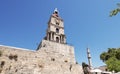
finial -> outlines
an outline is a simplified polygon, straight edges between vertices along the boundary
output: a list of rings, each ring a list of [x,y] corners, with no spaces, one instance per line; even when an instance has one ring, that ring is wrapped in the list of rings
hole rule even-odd
[[[58,12],[57,8],[55,8],[54,13],[58,14]]]

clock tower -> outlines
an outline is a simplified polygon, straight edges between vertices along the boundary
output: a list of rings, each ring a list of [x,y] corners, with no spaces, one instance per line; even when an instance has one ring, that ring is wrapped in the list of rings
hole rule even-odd
[[[45,39],[51,41],[63,44],[66,44],[66,37],[64,33],[64,24],[63,19],[59,16],[59,12],[58,12],[57,8],[56,8],[50,18],[48,24],[48,29],[47,30]]]
[[[63,20],[59,15],[59,13],[57,9],[55,9],[51,16],[50,17],[50,18],[48,22],[48,27],[46,31],[46,35],[42,41],[40,43],[37,49],[37,51],[42,52],[44,51],[46,55],[47,54],[51,54],[48,58],[52,56],[52,58],[56,59],[58,58],[60,59],[55,61],[62,61],[66,62],[67,59],[67,62],[71,63],[75,63],[74,48],[73,46],[67,44],[66,41],[66,37],[64,31],[64,24]]]

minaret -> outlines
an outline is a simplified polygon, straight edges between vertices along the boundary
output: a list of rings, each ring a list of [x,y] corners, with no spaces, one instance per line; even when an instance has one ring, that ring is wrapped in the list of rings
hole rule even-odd
[[[63,19],[59,16],[59,12],[58,12],[57,8],[56,8],[53,13],[50,17],[48,24],[48,29],[47,30],[45,39],[49,41],[51,41],[64,44],[66,43],[66,37],[64,33],[64,26]]]
[[[87,53],[88,61],[90,69],[92,69],[92,64],[91,57],[90,50],[91,49],[87,48]]]

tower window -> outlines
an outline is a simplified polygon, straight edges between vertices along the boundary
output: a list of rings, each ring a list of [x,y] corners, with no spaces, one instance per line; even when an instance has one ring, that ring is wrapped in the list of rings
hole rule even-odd
[[[56,33],[59,33],[59,29],[57,27],[56,29]]]
[[[59,37],[56,37],[56,42],[60,43],[59,42]]]

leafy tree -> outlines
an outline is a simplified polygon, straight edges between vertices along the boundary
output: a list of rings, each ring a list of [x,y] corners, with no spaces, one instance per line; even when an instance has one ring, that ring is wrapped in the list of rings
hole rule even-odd
[[[118,13],[119,11],[120,13],[120,3],[116,4],[118,5],[118,8],[115,9],[110,12],[110,15],[111,17],[117,15]]]
[[[104,52],[100,55],[100,59],[103,60],[104,63],[107,59],[106,58],[107,54],[108,53]]]
[[[108,48],[108,51],[106,52],[101,53],[100,55],[100,59],[105,63],[106,63],[107,67],[110,71],[114,71],[113,70],[116,72],[120,71],[120,48]]]
[[[116,53],[116,57],[119,61],[120,60],[120,47]]]
[[[107,61],[108,59],[116,55],[116,49],[114,48],[108,48],[108,52],[104,52],[100,55],[100,59],[104,61],[103,62]]]
[[[120,61],[118,60],[114,57],[110,58],[110,59],[106,61],[107,67],[110,71],[114,71],[113,70],[116,72],[120,71]]]

